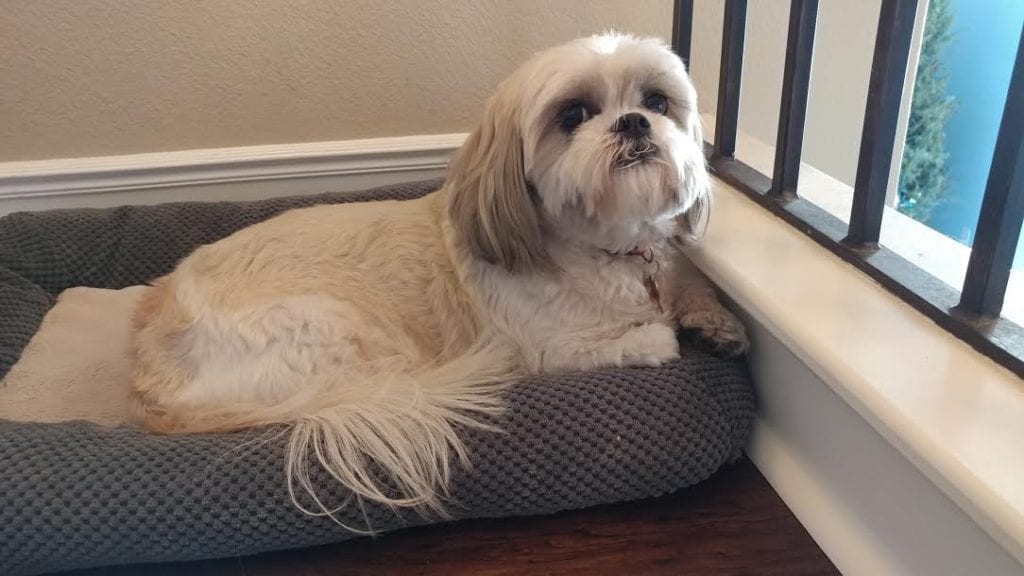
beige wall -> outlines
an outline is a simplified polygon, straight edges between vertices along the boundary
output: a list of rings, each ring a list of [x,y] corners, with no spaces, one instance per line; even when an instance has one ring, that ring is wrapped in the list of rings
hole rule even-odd
[[[643,34],[670,36],[672,0],[409,0],[387,1],[349,0],[210,0],[10,0],[0,10],[0,161],[135,153],[184,149],[469,131],[487,95],[506,73],[536,49],[611,27]]]
[[[383,0],[218,0],[209,2],[180,0],[10,0],[0,11],[0,161],[135,153],[184,149],[333,140],[469,131],[486,97],[506,73],[533,51],[573,38],[610,28],[669,37],[673,0]],[[853,183],[880,0],[829,0],[821,4],[805,145],[805,160],[848,184]],[[740,128],[765,142],[775,142],[789,0],[759,0],[750,3]],[[716,97],[724,0],[702,0],[696,3],[692,72],[705,110],[713,113]]]
[[[879,10],[881,0],[827,0],[820,3],[803,151],[805,161],[849,185],[854,182]],[[773,144],[776,138],[790,0],[757,0],[749,3],[740,112],[740,128],[760,140]],[[714,112],[718,78],[724,0],[701,0],[695,3],[692,73],[706,112]],[[743,160],[745,152],[741,146],[736,155]]]

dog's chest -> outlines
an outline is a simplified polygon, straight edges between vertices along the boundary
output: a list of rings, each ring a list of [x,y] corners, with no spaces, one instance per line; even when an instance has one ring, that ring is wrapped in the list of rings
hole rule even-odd
[[[667,307],[665,292],[665,280],[668,266],[654,251],[614,257],[587,267],[571,275],[571,291],[577,295],[582,306],[595,309],[595,313],[633,320],[638,316],[664,313]]]
[[[668,264],[661,259],[610,258],[612,259],[560,263],[562,271],[555,276],[514,277],[505,275],[485,284],[488,307],[497,326],[520,340],[531,342],[543,341],[559,334],[579,334],[593,331],[614,333],[637,324],[665,321],[670,307],[667,292]]]

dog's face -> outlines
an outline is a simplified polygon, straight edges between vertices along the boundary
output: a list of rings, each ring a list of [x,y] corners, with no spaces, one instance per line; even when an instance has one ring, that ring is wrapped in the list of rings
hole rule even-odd
[[[661,41],[608,34],[577,41],[538,54],[503,83],[489,104],[482,125],[473,133],[453,163],[448,183],[452,195],[451,216],[458,233],[480,257],[516,272],[549,266],[552,243],[566,243],[618,253],[654,243],[679,232],[693,234],[707,208],[709,188],[695,92],[682,63]]]

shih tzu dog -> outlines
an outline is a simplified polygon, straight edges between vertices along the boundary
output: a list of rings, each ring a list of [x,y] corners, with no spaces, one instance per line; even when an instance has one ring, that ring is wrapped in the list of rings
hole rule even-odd
[[[302,489],[326,512],[314,493],[308,470],[320,465],[358,498],[394,506],[440,511],[453,463],[468,459],[458,433],[460,427],[484,426],[482,416],[501,409],[502,384],[515,375],[616,366],[656,366],[679,357],[678,327],[693,333],[721,354],[741,354],[748,345],[743,325],[718,302],[712,287],[681,254],[679,242],[700,236],[708,211],[710,190],[695,92],[681,60],[660,41],[612,34],[578,40],[536,55],[502,83],[486,107],[485,116],[453,160],[447,180],[438,191],[417,200],[319,206],[291,211],[195,251],[155,285],[138,307],[135,320],[136,374],[133,390],[138,420],[160,433],[200,433],[274,424],[288,424],[287,477],[294,501]]]

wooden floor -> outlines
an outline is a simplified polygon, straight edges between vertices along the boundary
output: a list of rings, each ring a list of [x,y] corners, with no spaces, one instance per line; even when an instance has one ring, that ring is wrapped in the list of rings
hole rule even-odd
[[[413,529],[388,535],[317,548],[216,561],[98,569],[68,573],[64,576],[236,576],[419,575],[436,576],[573,575],[702,575],[813,576],[839,574],[754,467],[746,461],[728,467],[704,484],[667,497],[545,517],[460,522],[448,525]]]

